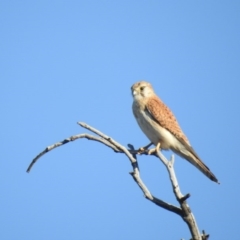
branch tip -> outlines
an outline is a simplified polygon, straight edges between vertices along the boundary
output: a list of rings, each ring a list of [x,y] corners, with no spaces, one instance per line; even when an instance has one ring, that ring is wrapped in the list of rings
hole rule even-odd
[[[135,150],[132,144],[127,144],[127,145],[130,149],[131,150]]]
[[[183,202],[188,199],[191,195],[189,193],[187,194],[180,199],[181,202]]]
[[[202,239],[203,240],[208,240],[210,236],[210,234],[206,234],[204,230],[202,232],[202,237],[201,235]]]

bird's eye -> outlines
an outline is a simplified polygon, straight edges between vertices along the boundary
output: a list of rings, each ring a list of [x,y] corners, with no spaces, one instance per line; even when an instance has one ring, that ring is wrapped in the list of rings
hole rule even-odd
[[[145,87],[140,87],[140,90],[143,91]]]

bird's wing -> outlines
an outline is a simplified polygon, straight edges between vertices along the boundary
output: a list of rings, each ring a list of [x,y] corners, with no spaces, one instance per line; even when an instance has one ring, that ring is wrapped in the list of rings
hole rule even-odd
[[[166,129],[176,137],[182,144],[187,145],[190,147],[190,144],[187,138],[184,134],[177,121],[174,115],[168,107],[167,107],[156,95],[150,98],[149,98],[146,104],[146,109],[154,121],[155,121],[162,127]]]
[[[212,180],[216,182],[218,182],[217,178],[215,176],[210,170],[201,160],[197,154],[191,146],[187,138],[184,134],[179,125],[175,117],[169,108],[156,96],[149,98],[146,104],[146,110],[151,118],[156,122],[175,136],[183,145],[187,151],[178,151],[177,153],[194,165],[207,176]],[[189,156],[188,151],[195,157]]]

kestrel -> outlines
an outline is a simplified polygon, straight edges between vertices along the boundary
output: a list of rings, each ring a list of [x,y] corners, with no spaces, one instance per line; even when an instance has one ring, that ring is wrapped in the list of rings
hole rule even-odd
[[[171,111],[155,93],[150,83],[143,81],[141,81],[134,84],[131,88],[132,94],[134,99],[132,107],[133,113],[137,121],[139,126],[144,133],[148,138],[156,147],[154,150],[162,149],[167,150],[171,149],[175,153],[184,158],[196,167],[211,180],[218,183],[217,179],[207,166],[203,163],[197,154],[191,146],[187,138],[181,129],[175,117]]]

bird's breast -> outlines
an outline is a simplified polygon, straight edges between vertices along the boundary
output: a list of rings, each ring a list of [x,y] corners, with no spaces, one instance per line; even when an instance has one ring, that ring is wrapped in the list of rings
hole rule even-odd
[[[135,109],[134,114],[139,125],[141,129],[151,142],[153,142],[156,146],[160,141],[161,145],[161,148],[164,149],[177,148],[180,143],[173,134],[170,133],[167,129],[163,128],[160,124],[153,120],[145,110],[138,108],[139,109]]]

